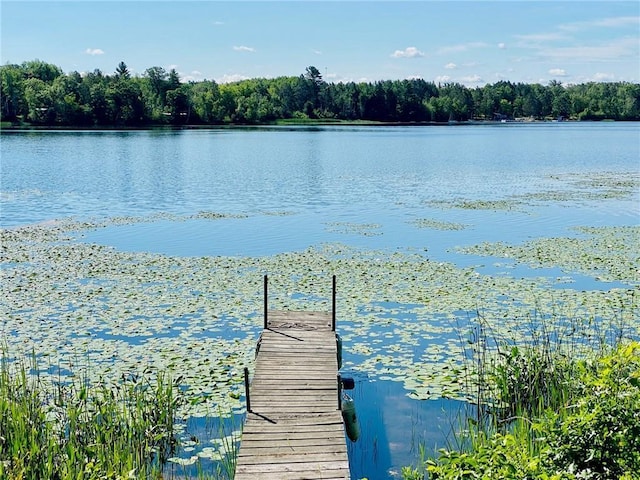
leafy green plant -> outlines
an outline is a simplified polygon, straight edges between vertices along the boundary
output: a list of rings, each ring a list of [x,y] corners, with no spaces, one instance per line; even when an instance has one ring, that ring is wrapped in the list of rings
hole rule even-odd
[[[550,415],[544,421],[549,433],[549,444],[553,453],[549,460],[556,466],[566,466],[572,470],[581,473],[581,478],[621,478],[625,475],[635,473],[636,478],[640,478],[640,343],[631,343],[620,347],[613,353],[593,362],[580,362],[583,391],[561,415]]]
[[[426,461],[429,478],[445,480],[462,479],[542,479],[562,480],[583,479],[603,480],[640,479],[640,342],[630,342],[620,345],[609,353],[571,362],[565,359],[553,367],[562,368],[576,377],[569,384],[560,382],[554,387],[564,391],[552,394],[553,402],[530,402],[537,408],[516,410],[520,415],[510,418],[498,429],[496,424],[481,424],[472,420],[467,431],[470,447],[462,450],[441,450],[438,459]],[[488,379],[501,379],[505,372],[493,370]],[[513,351],[519,373],[524,361]],[[516,382],[512,386],[519,388],[529,385]],[[563,398],[565,403],[555,403]]]

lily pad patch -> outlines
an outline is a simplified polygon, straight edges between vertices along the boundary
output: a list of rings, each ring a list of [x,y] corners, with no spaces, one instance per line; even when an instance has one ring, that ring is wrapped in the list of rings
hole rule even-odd
[[[639,295],[633,267],[637,268],[637,229],[582,229],[574,240],[540,239],[518,246],[483,244],[464,250],[478,255],[535,260],[539,263],[629,281],[629,288],[615,288],[605,291],[580,291],[556,288],[557,279],[480,275],[473,267],[460,268],[449,262],[436,262],[415,251],[365,250],[341,244],[325,244],[299,251],[261,257],[179,257],[117,250],[78,241],[84,224],[70,222],[2,230],[0,273],[4,297],[0,305],[2,339],[12,357],[38,355],[52,387],[61,373],[111,381],[139,372],[165,372],[178,379],[186,401],[181,411],[182,418],[202,418],[216,411],[230,417],[243,412],[243,367],[253,368],[256,342],[262,326],[262,274],[270,274],[270,309],[331,310],[331,274],[338,277],[338,330],[343,338],[345,365],[374,379],[400,380],[413,398],[464,397],[470,382],[463,368],[469,347],[477,342],[479,325],[492,332],[492,337],[503,342],[530,341],[541,319],[587,342],[591,338],[614,336],[622,329],[625,335],[638,335]]]

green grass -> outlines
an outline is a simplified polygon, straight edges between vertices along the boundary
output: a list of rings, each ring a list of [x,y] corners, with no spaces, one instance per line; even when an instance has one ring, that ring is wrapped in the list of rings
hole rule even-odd
[[[77,379],[70,383],[58,383],[53,390],[42,383],[35,360],[29,365],[10,363],[4,354],[0,366],[0,478],[9,480],[26,479],[92,479],[161,478],[163,467],[168,457],[175,450],[174,419],[179,400],[171,380],[160,375],[154,381],[141,377],[122,378],[120,382],[113,384],[100,383],[90,386],[87,379]]]

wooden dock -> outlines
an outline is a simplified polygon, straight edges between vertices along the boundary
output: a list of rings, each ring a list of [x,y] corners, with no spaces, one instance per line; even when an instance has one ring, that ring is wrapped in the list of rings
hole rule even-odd
[[[254,377],[248,389],[247,415],[237,460],[235,480],[279,479],[284,480],[321,479],[349,480],[350,476],[343,421],[339,406],[340,400],[335,322],[335,278],[333,313],[267,311],[267,281],[265,276],[265,327],[258,345]]]

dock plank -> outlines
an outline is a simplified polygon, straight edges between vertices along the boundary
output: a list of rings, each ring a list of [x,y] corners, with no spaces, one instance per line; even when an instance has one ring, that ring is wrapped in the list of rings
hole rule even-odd
[[[347,450],[342,416],[338,409],[337,350],[335,333],[332,329],[332,315],[323,312],[269,311],[267,327],[262,333],[258,344],[254,375],[249,389],[251,410],[247,415],[237,460],[235,480],[281,479],[285,480],[350,479]]]

